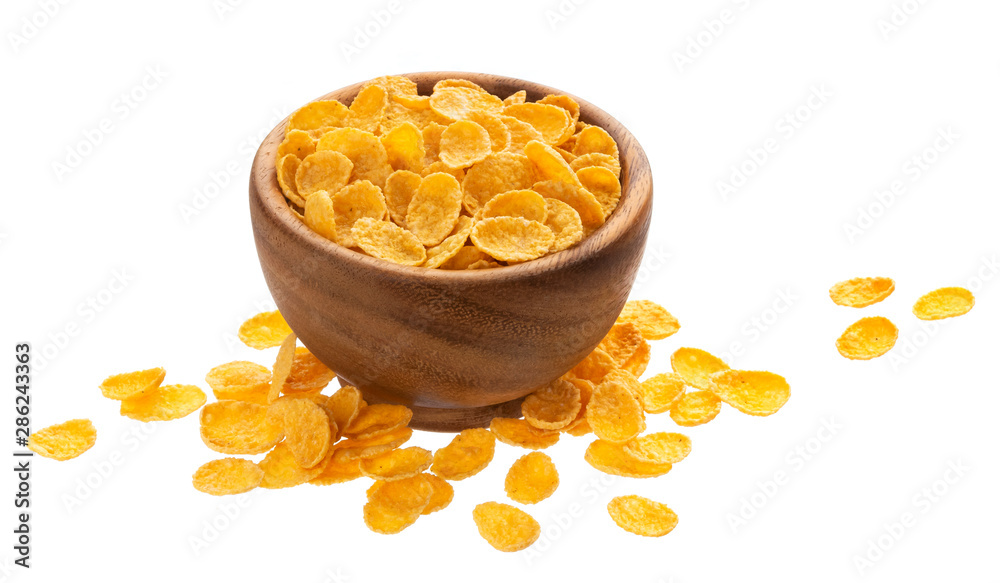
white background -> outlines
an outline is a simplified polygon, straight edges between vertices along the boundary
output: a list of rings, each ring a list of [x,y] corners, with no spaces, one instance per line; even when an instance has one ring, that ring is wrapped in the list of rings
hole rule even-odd
[[[388,24],[348,60],[342,48],[390,2],[245,1],[220,14],[221,2],[68,2],[46,21],[36,0],[6,0],[2,10],[3,210],[0,219],[3,290],[2,351],[25,339],[53,356],[33,377],[34,427],[89,416],[100,431],[95,448],[65,464],[36,458],[32,483],[33,569],[11,568],[13,513],[4,501],[3,580],[238,580],[325,581],[456,580],[801,581],[995,580],[1000,477],[997,467],[998,237],[999,5],[988,1],[845,0],[837,3],[790,0],[683,2],[512,0],[503,3],[403,0]],[[660,301],[683,322],[680,333],[655,345],[650,373],[668,370],[671,351],[685,345],[730,353],[733,366],[777,371],[792,383],[792,398],[780,414],[759,420],[725,409],[713,423],[688,430],[694,452],[661,480],[605,480],[581,459],[589,438],[565,439],[550,450],[563,482],[553,497],[529,509],[545,532],[532,551],[501,555],[479,538],[470,515],[475,503],[504,499],[503,476],[522,451],[500,445],[489,469],[457,486],[452,506],[389,538],[367,531],[360,516],[367,480],[331,487],[252,492],[229,520],[234,502],[194,492],[189,477],[200,464],[217,456],[199,442],[196,416],[148,427],[119,416],[116,403],[102,399],[96,385],[109,373],[166,366],[168,383],[201,383],[209,367],[232,360],[275,358],[234,343],[239,323],[271,302],[255,254],[246,206],[250,156],[265,133],[297,105],[344,85],[381,74],[438,69],[486,71],[542,82],[583,96],[617,117],[639,137],[653,165],[656,199],[646,261],[632,296]],[[612,496],[632,492],[664,501],[679,513],[680,525],[664,539],[637,538],[614,525],[603,508]],[[847,325],[865,315],[887,315],[900,326],[900,341],[890,355],[867,363],[842,359],[832,343]],[[979,302],[969,315],[924,330],[909,310],[921,293],[950,284],[971,286]],[[861,311],[834,306],[826,294],[831,283],[859,275],[891,275],[898,287],[889,300]],[[717,187],[770,138],[778,149],[727,199]],[[104,136],[68,174],[53,170],[106,118]],[[907,511],[916,518],[896,542],[882,534]],[[199,554],[190,545],[214,521],[222,530]],[[13,378],[8,378],[2,426],[12,434]],[[199,191],[216,195],[195,216],[181,215]],[[860,207],[878,215],[851,239],[844,226],[857,224]],[[874,197],[896,180],[906,189],[887,205]],[[419,433],[410,444],[438,448],[448,436]],[[731,520],[751,498],[759,508],[734,529]],[[867,568],[857,568],[874,543],[888,549]],[[650,417],[650,430],[674,430],[668,416]],[[13,495],[14,475],[6,471],[0,496]],[[125,273],[128,286],[108,285],[116,271]],[[767,485],[778,471],[788,477],[777,489]],[[134,91],[141,98],[129,108],[120,96]],[[912,157],[933,159],[917,174]],[[107,302],[89,313],[88,297]],[[778,120],[799,114],[798,128]],[[68,325],[77,333],[57,346]],[[22,18],[45,23],[33,32]],[[950,142],[934,139],[951,128]]]

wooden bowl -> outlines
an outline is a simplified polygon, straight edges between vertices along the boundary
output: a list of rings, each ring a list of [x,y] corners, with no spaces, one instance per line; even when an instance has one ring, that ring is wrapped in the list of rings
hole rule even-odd
[[[646,155],[631,133],[612,116],[574,95],[581,108],[580,120],[603,127],[616,139],[620,152],[623,190],[619,206],[600,229],[571,249],[521,264],[485,270],[451,271],[397,265],[336,245],[310,230],[288,207],[276,180],[275,152],[283,138],[287,118],[264,139],[253,162],[249,190],[252,225],[262,271],[278,308],[304,345],[345,381],[360,388],[369,403],[384,402],[404,404],[414,409],[413,428],[447,431],[487,425],[494,416],[519,416],[522,397],[568,371],[594,348],[611,328],[627,299],[643,254],[652,208],[652,178]],[[477,73],[425,72],[405,75],[416,82],[422,95],[430,93],[435,82],[447,78],[465,78],[502,97],[524,88],[530,101],[560,90],[517,79]],[[350,103],[362,85],[355,84],[320,97]]]

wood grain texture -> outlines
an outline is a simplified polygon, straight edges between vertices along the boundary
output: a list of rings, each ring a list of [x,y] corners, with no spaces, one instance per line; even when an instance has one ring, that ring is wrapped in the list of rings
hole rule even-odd
[[[628,130],[607,113],[573,95],[581,106],[581,120],[605,128],[618,143],[622,167],[622,196],[619,206],[603,226],[574,248],[522,264],[486,270],[448,271],[396,265],[338,246],[310,230],[289,209],[276,181],[275,152],[283,137],[286,119],[265,138],[256,155],[250,177],[250,210],[255,241],[263,273],[278,308],[304,345],[343,379],[361,389],[369,402],[394,402],[414,407],[413,428],[448,431],[487,424],[493,415],[518,415],[517,402],[534,389],[565,373],[595,347],[611,327],[628,296],[640,264],[652,212],[652,177],[645,153]],[[426,72],[405,75],[416,81],[422,94],[429,94],[437,79],[467,78],[502,97],[524,88],[532,101],[559,90],[517,79],[476,73]],[[319,98],[351,102],[362,84],[355,84]]]

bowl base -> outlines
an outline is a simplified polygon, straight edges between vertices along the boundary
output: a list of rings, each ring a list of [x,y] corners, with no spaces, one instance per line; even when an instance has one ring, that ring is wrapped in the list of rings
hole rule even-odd
[[[504,417],[517,418],[521,417],[521,405],[523,398],[487,406],[462,408],[438,408],[414,406],[409,404],[396,402],[385,398],[375,392],[361,388],[362,395],[369,404],[379,403],[404,404],[413,411],[413,416],[409,424],[411,428],[425,431],[444,432],[458,432],[467,428],[488,427],[493,417]],[[351,384],[338,376],[341,387]]]

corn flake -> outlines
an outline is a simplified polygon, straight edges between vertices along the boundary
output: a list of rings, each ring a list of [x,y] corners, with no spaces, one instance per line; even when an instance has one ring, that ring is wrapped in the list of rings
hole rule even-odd
[[[366,217],[356,220],[352,228],[352,236],[356,245],[369,255],[391,262],[403,265],[415,266],[423,263],[427,257],[426,250],[416,235],[394,223]]]
[[[778,411],[787,401],[790,396],[790,388],[786,380],[779,375],[770,372],[760,371],[726,370],[711,375],[712,385],[710,390],[724,402],[744,413],[756,416],[768,416]]]
[[[322,470],[321,464],[311,468],[304,468],[298,464],[291,449],[287,443],[282,442],[277,445],[257,464],[264,474],[259,487],[270,489],[278,489],[292,487],[308,482],[318,476]]]
[[[547,253],[555,238],[553,232],[541,223],[518,217],[495,217],[482,220],[476,223],[471,234],[471,239],[475,246],[485,253],[498,260],[518,262],[534,259]]]
[[[391,481],[409,478],[422,473],[430,467],[432,462],[432,453],[425,449],[418,447],[392,450],[374,457],[360,460],[360,470],[363,475],[378,480]]]
[[[140,371],[118,374],[110,376],[101,383],[100,387],[103,397],[115,400],[124,400],[137,397],[160,386],[165,377],[165,369],[158,367]]]
[[[935,320],[960,316],[970,311],[975,304],[975,298],[969,290],[959,287],[947,287],[935,290],[926,294],[917,300],[912,309],[913,313],[921,320]]]
[[[525,549],[535,542],[541,534],[540,524],[532,517],[523,511],[510,505],[496,502],[486,502],[476,506],[473,511],[473,518],[482,537],[494,548],[503,552],[513,552]]]
[[[667,432],[659,432],[637,437],[622,445],[625,453],[640,461],[659,463],[668,463],[672,464],[682,461],[691,451],[691,439],[682,434]]]
[[[636,495],[613,497],[607,508],[611,517],[618,526],[631,533],[648,537],[658,537],[666,535],[676,527],[678,520],[677,514],[664,504]]]
[[[120,411],[121,415],[143,422],[174,420],[187,416],[200,408],[207,400],[205,393],[195,385],[165,385],[145,392],[139,396],[128,399],[121,402]]]
[[[239,458],[223,458],[208,462],[198,468],[192,477],[193,487],[199,491],[216,496],[239,494],[251,491],[260,485],[265,473],[252,461]]]
[[[623,444],[615,443],[601,439],[597,439],[590,444],[585,453],[585,459],[591,466],[600,471],[612,475],[633,478],[649,478],[661,476],[669,472],[672,468],[672,464],[637,459],[626,451]]]
[[[586,409],[586,419],[596,436],[604,440],[619,443],[627,441],[637,436],[646,428],[644,412],[632,389],[619,378],[605,378],[594,390]]]
[[[514,462],[507,474],[505,481],[505,491],[510,499],[523,504],[535,504],[551,496],[556,490],[559,484],[559,477],[555,466],[550,457],[544,453],[535,451],[525,455]]]
[[[556,380],[538,389],[526,397],[522,404],[522,413],[526,422],[532,426],[539,429],[556,430],[565,427],[577,417],[581,407],[581,401],[580,390],[573,384],[561,378]]]
[[[652,377],[641,383],[642,404],[645,412],[653,414],[667,412],[677,402],[684,393],[684,379],[675,373],[662,373]]]
[[[710,390],[701,390],[686,393],[678,399],[670,410],[670,417],[677,425],[688,427],[700,425],[707,423],[715,418],[721,410],[721,399]]]
[[[836,341],[837,348],[841,355],[851,360],[868,360],[884,355],[894,346],[898,336],[898,329],[889,319],[882,317],[867,317],[859,320],[847,328],[843,334]]]
[[[548,448],[558,442],[560,432],[536,428],[523,419],[505,418],[497,417],[491,420],[489,429],[499,441],[508,445],[535,450]]]
[[[251,455],[263,453],[274,447],[283,437],[282,428],[268,419],[266,406],[240,401],[219,401],[205,405],[200,415],[200,434],[203,442],[211,449],[221,453],[243,455]]]
[[[245,321],[239,328],[238,335],[241,341],[249,347],[257,349],[264,349],[279,346],[292,331],[278,310],[260,313]]]
[[[495,449],[495,437],[490,431],[480,428],[462,430],[449,444],[434,453],[431,471],[442,478],[453,481],[466,479],[478,473],[486,467],[493,458]]]
[[[712,384],[710,376],[719,371],[729,370],[729,366],[719,358],[701,349],[689,348],[680,348],[671,355],[671,364],[674,371],[681,376],[688,385],[700,389],[709,389]]]
[[[865,278],[856,278],[840,282],[830,288],[829,294],[834,303],[842,306],[859,308],[870,306],[887,298],[895,289],[894,281],[890,278],[884,277],[869,277]]]
[[[75,458],[91,448],[96,442],[97,432],[90,419],[73,419],[60,424],[53,425],[32,433],[28,438],[27,445],[28,449],[41,456],[59,461],[64,461]]]

